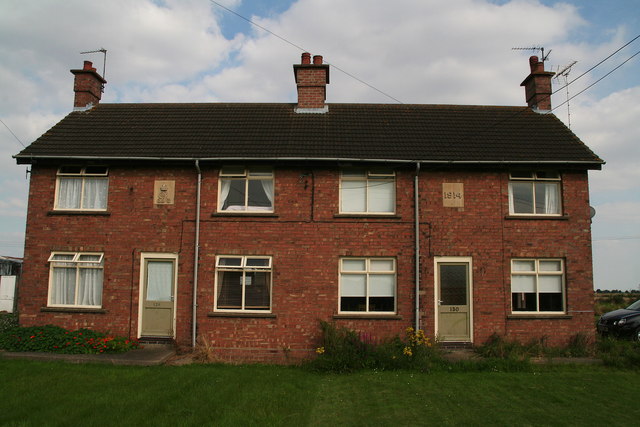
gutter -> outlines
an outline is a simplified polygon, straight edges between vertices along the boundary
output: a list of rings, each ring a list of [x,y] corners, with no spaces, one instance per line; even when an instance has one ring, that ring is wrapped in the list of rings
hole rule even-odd
[[[415,329],[416,333],[420,328],[420,313],[419,309],[420,305],[420,297],[419,293],[420,289],[420,241],[419,234],[420,230],[419,225],[419,183],[420,163],[416,162],[416,170],[414,180],[414,210],[415,216],[414,220],[415,244]]]
[[[595,165],[599,166],[607,163],[603,160],[593,161],[575,161],[553,160],[548,161],[540,160],[519,160],[515,161],[507,160],[487,160],[483,161],[471,160],[432,160],[424,159],[420,160],[402,159],[366,158],[314,157],[196,157],[151,157],[147,156],[139,157],[80,156],[51,156],[15,155],[11,156],[17,160],[26,159],[30,160],[41,159],[72,159],[95,160],[134,160],[173,161],[287,161],[308,161],[331,162],[363,162],[404,163],[441,164],[445,165],[454,164],[460,164],[464,165],[473,164],[503,164],[507,165],[518,164],[522,164]]]
[[[192,319],[192,347],[195,348],[197,335],[197,301],[198,281],[199,259],[199,243],[200,221],[201,199],[201,185],[202,177],[199,160],[195,159],[195,167],[197,171],[196,202],[195,236],[194,251],[194,262],[193,285]]]

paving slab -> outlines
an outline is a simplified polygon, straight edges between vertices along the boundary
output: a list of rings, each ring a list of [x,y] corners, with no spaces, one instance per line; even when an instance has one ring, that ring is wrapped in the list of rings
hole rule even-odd
[[[0,352],[0,357],[6,359],[22,359],[48,361],[63,361],[71,363],[97,363],[117,365],[151,366],[164,364],[168,360],[175,355],[175,348],[171,345],[157,344],[146,344],[140,348],[123,353],[113,354],[63,354],[39,352]]]

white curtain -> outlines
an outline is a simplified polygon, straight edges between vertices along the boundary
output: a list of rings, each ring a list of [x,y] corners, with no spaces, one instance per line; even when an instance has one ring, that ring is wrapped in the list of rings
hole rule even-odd
[[[220,210],[222,210],[225,204],[227,198],[229,194],[231,186],[231,181],[226,179],[222,179],[224,180],[221,180],[220,193],[219,201],[220,205]]]
[[[544,184],[545,188],[545,214],[555,214],[559,213],[559,202],[558,185],[554,183],[548,183]]]
[[[62,209],[80,209],[80,205],[82,186],[82,179],[76,178],[60,178],[59,181],[57,208]]]
[[[271,206],[272,208],[273,206],[274,192],[274,182],[271,180],[261,180],[262,187],[266,195],[270,202]]]
[[[366,212],[366,181],[357,181],[343,180],[341,187],[341,212]]]
[[[79,270],[80,278],[78,288],[78,292],[77,305],[88,306],[101,306],[102,285],[103,279],[103,270],[100,268],[80,268]]]
[[[75,305],[76,268],[65,268],[57,267],[53,269],[52,274],[51,304],[58,305]]]
[[[147,286],[146,301],[171,301],[172,286],[173,280],[173,261],[149,261],[147,264]]]
[[[108,183],[107,179],[101,178],[85,178],[83,200],[83,204],[82,208],[91,209],[106,209],[107,203],[107,193]]]

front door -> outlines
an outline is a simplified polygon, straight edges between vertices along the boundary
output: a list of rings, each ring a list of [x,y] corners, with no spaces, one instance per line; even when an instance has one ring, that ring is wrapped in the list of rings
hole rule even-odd
[[[174,337],[174,312],[175,278],[176,260],[172,258],[142,257],[142,281],[143,285],[141,303],[141,320],[140,337]]]
[[[437,324],[437,335],[439,340],[445,342],[471,342],[471,319],[472,315],[470,294],[471,284],[471,276],[470,272],[471,260],[467,258],[443,258],[436,261],[436,280],[437,298],[436,302]]]

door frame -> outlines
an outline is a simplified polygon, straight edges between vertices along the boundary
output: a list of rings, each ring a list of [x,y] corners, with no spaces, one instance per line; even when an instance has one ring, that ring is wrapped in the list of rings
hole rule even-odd
[[[440,312],[439,308],[440,292],[440,282],[438,264],[455,263],[468,264],[468,291],[469,329],[469,342],[474,343],[473,294],[473,266],[472,257],[454,256],[441,256],[439,257],[434,257],[434,328],[435,326],[434,332],[437,338],[439,330]]]
[[[138,303],[138,320],[137,337],[138,339],[142,337],[142,320],[144,309],[144,293],[146,285],[146,279],[145,275],[146,271],[145,263],[149,260],[170,260],[174,262],[173,281],[173,293],[172,324],[172,334],[171,338],[175,338],[176,334],[176,311],[177,303],[178,253],[172,253],[142,252],[140,258],[139,298]]]

